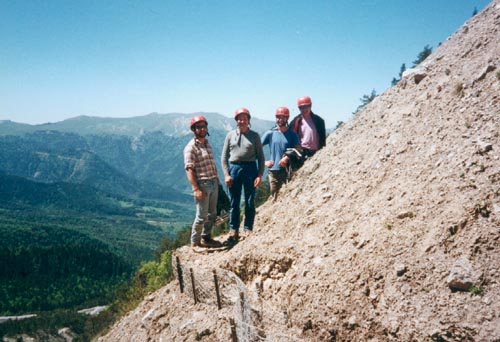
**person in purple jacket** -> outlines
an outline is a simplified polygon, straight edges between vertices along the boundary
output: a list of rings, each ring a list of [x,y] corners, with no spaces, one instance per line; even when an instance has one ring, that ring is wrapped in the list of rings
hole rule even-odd
[[[297,133],[300,139],[300,143],[304,157],[306,158],[310,157],[326,145],[326,129],[324,120],[318,115],[312,112],[312,102],[310,96],[303,96],[298,98],[297,104],[300,111],[300,114],[295,117],[290,124],[293,131]]]

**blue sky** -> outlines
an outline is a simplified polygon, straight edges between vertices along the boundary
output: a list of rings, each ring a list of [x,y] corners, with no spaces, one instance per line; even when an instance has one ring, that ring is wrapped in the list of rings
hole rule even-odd
[[[272,120],[276,108],[283,105],[290,108],[292,116],[298,113],[296,98],[307,94],[313,99],[313,111],[325,118],[327,127],[334,127],[338,121],[347,121],[360,103],[360,98],[374,89],[380,94],[388,88],[393,77],[397,77],[402,63],[409,67],[427,44],[434,49],[471,17],[475,8],[480,12],[490,1],[483,0],[363,0],[295,1],[155,0],[0,0],[0,119],[33,124],[59,121],[80,115],[107,117],[126,117],[147,115],[152,112],[171,113],[217,112],[230,117],[236,108],[246,106],[255,117]]]

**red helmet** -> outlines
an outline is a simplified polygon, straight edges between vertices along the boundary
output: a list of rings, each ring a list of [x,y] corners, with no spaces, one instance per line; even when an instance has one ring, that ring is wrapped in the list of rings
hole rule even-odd
[[[205,122],[205,123],[208,127],[208,123],[205,117],[201,115],[196,115],[192,117],[190,121],[190,128],[193,129],[193,127],[196,123],[201,122]]]
[[[311,106],[312,104],[311,98],[308,96],[301,96],[303,97],[299,97],[297,103],[298,103],[298,107],[305,106]]]
[[[240,114],[244,114],[248,115],[248,119],[250,120],[251,116],[249,110],[246,108],[243,107],[236,110],[234,116],[235,120],[237,120],[237,118]]]
[[[284,116],[289,117],[290,113],[289,114],[289,109],[286,107],[278,107],[276,110],[275,116]]]

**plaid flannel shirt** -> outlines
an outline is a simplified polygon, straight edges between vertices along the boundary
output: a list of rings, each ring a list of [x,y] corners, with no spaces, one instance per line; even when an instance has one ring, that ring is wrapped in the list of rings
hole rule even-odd
[[[190,168],[194,170],[197,180],[204,180],[213,179],[217,177],[217,170],[214,157],[212,148],[207,139],[204,144],[200,143],[196,138],[193,138],[186,146],[184,149],[184,165],[186,170]]]

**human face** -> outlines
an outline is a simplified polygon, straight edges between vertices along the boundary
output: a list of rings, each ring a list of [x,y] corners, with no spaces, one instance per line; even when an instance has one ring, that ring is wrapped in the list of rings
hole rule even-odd
[[[205,138],[207,134],[207,125],[204,123],[201,122],[194,125],[194,131],[197,138]]]
[[[249,123],[250,121],[248,115],[247,115],[243,113],[241,114],[240,114],[236,117],[237,125],[238,129],[242,132],[245,133],[249,128]]]
[[[276,122],[278,126],[279,127],[283,127],[287,125],[288,117],[286,116],[281,115],[277,115],[276,118]]]
[[[302,115],[308,116],[311,112],[311,106],[309,105],[305,105],[307,106],[300,106],[299,109]]]

